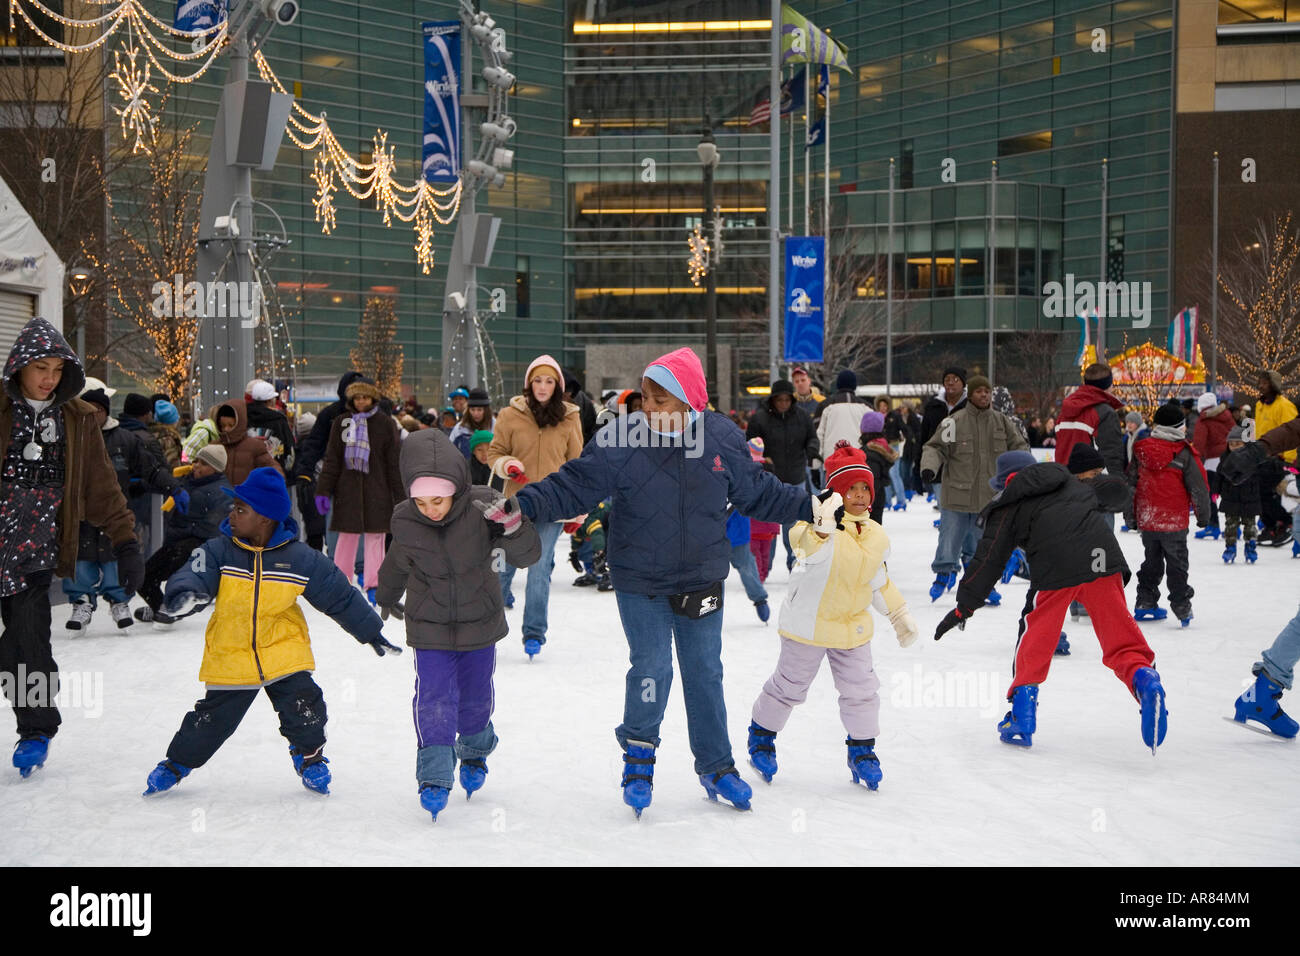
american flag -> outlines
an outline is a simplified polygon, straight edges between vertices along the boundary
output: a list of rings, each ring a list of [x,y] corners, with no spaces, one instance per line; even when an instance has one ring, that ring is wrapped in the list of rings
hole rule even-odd
[[[751,127],[770,122],[770,97],[765,94],[760,94],[760,99],[754,106],[751,112],[748,125]]]

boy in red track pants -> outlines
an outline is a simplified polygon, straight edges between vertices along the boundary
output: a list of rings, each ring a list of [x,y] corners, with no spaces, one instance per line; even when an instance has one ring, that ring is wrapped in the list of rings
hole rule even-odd
[[[1100,475],[1085,485],[1064,467],[1053,463],[1037,464],[1027,452],[1007,452],[998,457],[998,474],[989,482],[999,493],[982,513],[983,537],[957,591],[957,605],[936,628],[936,640],[953,627],[962,626],[992,588],[1015,547],[1025,549],[1032,585],[1020,621],[1011,688],[1007,694],[1013,708],[998,726],[1003,742],[1030,747],[1036,727],[1037,686],[1045,680],[1071,600],[1085,606],[1103,650],[1103,661],[1131,691],[1141,706],[1143,740],[1154,751],[1167,731],[1164,693],[1150,648],[1127,607],[1123,589],[1130,573],[1113,534],[1102,519],[1102,510],[1120,510],[1126,496],[1123,479]]]

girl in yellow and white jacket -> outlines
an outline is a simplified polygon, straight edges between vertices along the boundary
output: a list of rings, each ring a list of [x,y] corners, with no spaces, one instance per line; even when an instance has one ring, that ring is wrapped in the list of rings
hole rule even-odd
[[[903,648],[914,643],[919,632],[900,591],[888,576],[889,539],[882,527],[869,518],[875,483],[863,452],[841,440],[825,462],[829,491],[814,497],[814,524],[798,522],[790,532],[791,544],[802,553],[806,570],[792,585],[778,616],[781,650],[777,666],[754,704],[748,742],[751,763],[769,783],[777,769],[774,740],[788,720],[794,706],[803,702],[824,658],[829,658],[832,675],[839,694],[840,712],[847,733],[848,761],[854,783],[862,782],[875,791],[883,775],[873,748],[879,727],[879,681],[873,670],[870,643],[874,629],[871,607],[888,617]]]

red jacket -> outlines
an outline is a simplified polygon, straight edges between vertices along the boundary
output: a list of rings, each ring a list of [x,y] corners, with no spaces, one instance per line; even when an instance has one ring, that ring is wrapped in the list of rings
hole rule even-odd
[[[1227,452],[1227,435],[1235,423],[1231,414],[1221,402],[1198,417],[1193,432],[1193,444],[1202,461],[1219,458]]]
[[[1141,531],[1164,532],[1187,531],[1189,508],[1195,508],[1198,524],[1208,523],[1210,506],[1208,483],[1200,458],[1190,442],[1151,437],[1137,442],[1134,447],[1134,457],[1130,469],[1130,481],[1136,481],[1136,491],[1132,508],[1136,526]]]
[[[1122,472],[1125,464],[1122,426],[1115,412],[1123,407],[1123,402],[1107,391],[1092,385],[1083,385],[1065,398],[1056,427],[1055,461],[1059,464],[1067,465],[1073,445],[1080,443],[1092,445],[1100,452],[1110,473],[1117,474]]]

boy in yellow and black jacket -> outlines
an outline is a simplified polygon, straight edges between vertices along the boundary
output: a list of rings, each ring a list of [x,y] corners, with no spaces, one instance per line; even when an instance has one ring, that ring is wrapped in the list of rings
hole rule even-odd
[[[163,609],[173,619],[194,613],[216,598],[216,607],[207,624],[200,677],[209,687],[206,695],[184,719],[163,760],[150,774],[145,795],[169,789],[212,757],[238,725],[262,687],[279,715],[282,735],[289,741],[293,764],[308,789],[327,795],[330,776],[324,756],[326,710],[321,689],[310,676],[314,665],[306,620],[296,600],[301,596],[382,657],[386,651],[402,652],[383,638],[380,619],[363,596],[326,557],[298,540],[297,525],[289,516],[290,500],[282,475],[273,467],[254,468],[244,483],[223,492],[236,499],[219,535],[193,551],[189,564],[169,578]]]

